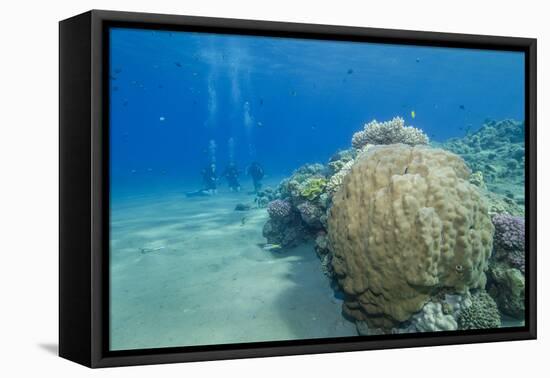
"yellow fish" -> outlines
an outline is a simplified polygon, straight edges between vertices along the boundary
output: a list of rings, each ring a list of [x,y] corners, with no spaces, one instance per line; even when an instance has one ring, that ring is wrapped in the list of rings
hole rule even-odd
[[[413,110],[412,109],[411,114],[412,119],[414,119],[416,115],[415,111]]]

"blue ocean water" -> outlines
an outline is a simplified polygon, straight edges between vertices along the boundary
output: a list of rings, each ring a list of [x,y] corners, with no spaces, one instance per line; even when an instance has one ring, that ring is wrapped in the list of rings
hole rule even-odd
[[[216,166],[220,172],[231,158],[242,171],[253,161],[261,162],[267,175],[280,178],[306,162],[325,162],[337,149],[349,148],[351,135],[372,119],[384,121],[400,115],[408,124],[422,129],[435,141],[442,142],[452,137],[460,137],[479,128],[486,119],[524,119],[524,55],[513,52],[409,46],[163,31],[114,28],[110,35],[110,82],[111,192],[114,197],[149,191],[200,189],[201,181],[200,171],[212,161],[211,141],[215,141]],[[243,184],[250,185],[242,174]]]

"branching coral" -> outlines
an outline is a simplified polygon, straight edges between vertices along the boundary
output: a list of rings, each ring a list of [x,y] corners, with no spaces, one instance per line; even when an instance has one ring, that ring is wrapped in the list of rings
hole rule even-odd
[[[358,159],[344,180],[344,184],[334,197],[328,221],[328,234],[334,255],[333,266],[340,285],[347,294],[343,309],[347,314],[359,320],[366,320],[375,327],[390,329],[397,323],[409,319],[411,315],[419,311],[431,295],[445,287],[463,293],[470,288],[483,288],[486,282],[485,272],[492,247],[493,226],[487,212],[487,205],[476,187],[468,182],[470,171],[459,157],[443,150],[402,145],[373,146],[364,158]]]
[[[460,329],[468,330],[469,329],[484,329],[497,328],[501,326],[501,318],[495,302],[491,296],[484,291],[481,291],[473,296],[472,297],[472,304],[459,312],[457,321]]]
[[[358,150],[367,144],[382,145],[401,143],[411,145],[424,145],[429,143],[429,137],[421,130],[411,126],[405,126],[404,118],[396,117],[392,119],[392,120],[380,123],[378,121],[374,120],[365,125],[363,130],[355,133],[352,138],[352,146]]]

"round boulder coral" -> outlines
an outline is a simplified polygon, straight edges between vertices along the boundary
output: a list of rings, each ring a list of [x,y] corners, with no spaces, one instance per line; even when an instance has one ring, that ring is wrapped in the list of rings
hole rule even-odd
[[[456,292],[465,292],[470,288],[484,288],[486,281],[485,273],[492,248],[493,228],[485,201],[476,187],[469,183],[470,171],[460,157],[444,150],[400,145],[374,146],[355,163],[345,178],[342,187],[335,195],[328,220],[328,233],[333,252],[333,266],[340,285],[346,294],[344,312],[358,320],[366,320],[372,326],[388,329],[408,319],[422,308],[430,296],[444,288],[449,288]]]

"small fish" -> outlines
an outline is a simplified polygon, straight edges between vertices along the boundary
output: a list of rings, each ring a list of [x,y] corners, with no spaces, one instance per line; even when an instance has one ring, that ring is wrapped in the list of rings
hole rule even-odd
[[[259,121],[257,123],[258,128],[259,127],[263,127],[263,123]]]
[[[113,81],[117,79],[115,76],[111,75],[109,75],[111,81],[112,79]]]
[[[194,73],[191,75],[196,76],[199,74],[197,72],[192,72]]]
[[[152,248],[139,248],[139,251],[143,254],[151,253],[153,252],[157,252],[166,248],[163,245],[162,247]]]
[[[165,117],[164,116],[160,116],[159,119],[161,122],[164,121],[165,121]]]
[[[282,249],[282,246],[278,244],[268,244],[270,243],[263,245],[262,249],[266,251],[274,251]]]
[[[465,106],[463,105],[459,105],[459,109],[461,110],[465,110]]]
[[[114,91],[118,91],[119,87],[118,89],[118,86],[113,86],[112,89]]]
[[[415,62],[416,60],[416,63],[418,63],[420,62],[420,58],[416,58]]]
[[[136,169],[132,169],[131,172],[132,174],[136,174],[137,172],[137,170]]]
[[[293,96],[296,96],[297,94],[297,92],[293,90],[294,91],[292,91],[289,93]]]
[[[244,226],[246,223],[247,219],[246,217],[242,217],[241,220],[241,226]]]
[[[350,68],[350,69],[347,70],[347,74],[349,75],[353,74],[354,70]]]
[[[263,106],[264,100],[262,99],[260,99],[260,106]]]
[[[182,67],[181,63],[179,62],[175,62],[175,65],[180,68]]]
[[[412,109],[411,114],[412,119],[415,119],[416,115],[415,111],[413,110]]]
[[[161,85],[160,83],[158,86],[159,89],[162,89],[163,87],[162,83]]]
[[[126,106],[128,105],[128,101],[126,98],[123,102],[123,106],[127,107]]]
[[[121,68],[117,68],[113,71],[117,74],[118,74],[122,72],[122,69]]]

